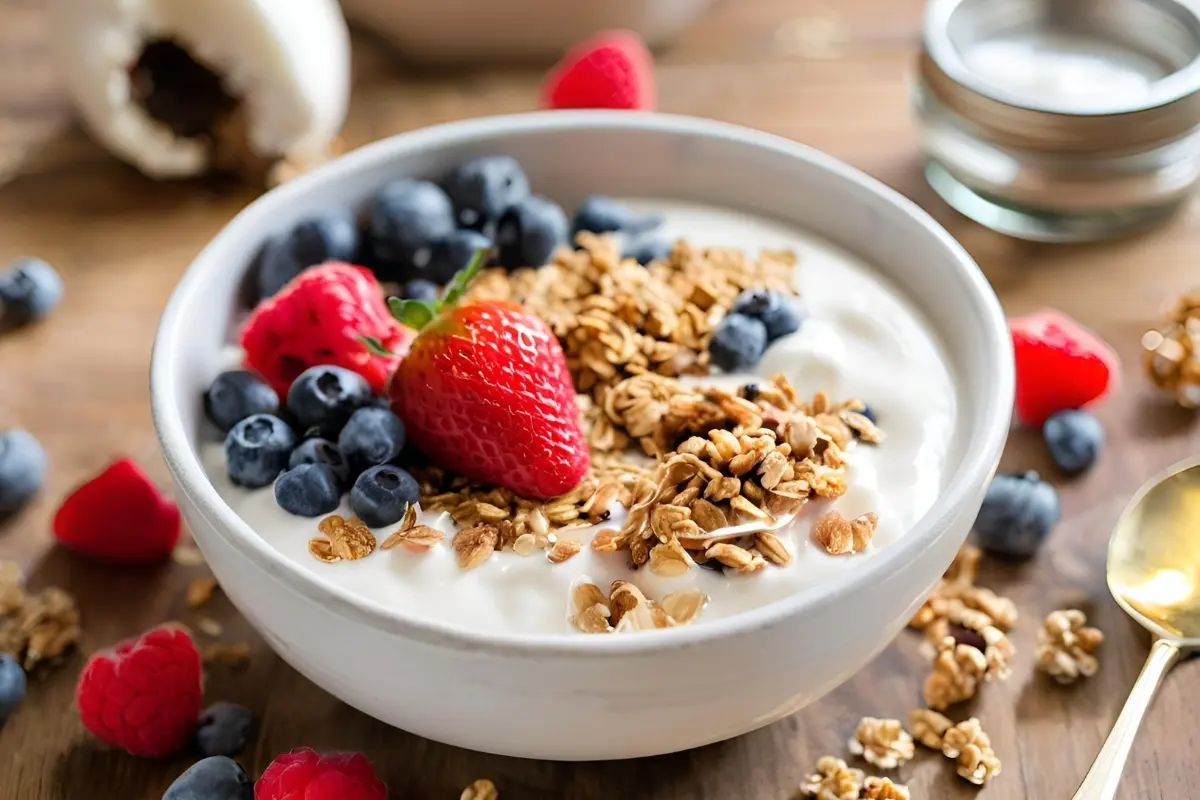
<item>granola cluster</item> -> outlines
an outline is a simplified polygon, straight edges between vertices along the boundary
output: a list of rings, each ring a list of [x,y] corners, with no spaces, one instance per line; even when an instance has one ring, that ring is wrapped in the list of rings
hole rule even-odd
[[[61,658],[78,640],[81,633],[80,616],[75,599],[71,594],[58,587],[48,587],[38,592],[27,592],[23,589],[20,569],[15,562],[0,560],[0,653],[12,656],[28,671],[43,662],[52,663]]]
[[[1054,610],[1046,618],[1042,627],[1038,632],[1038,642],[1036,654],[1036,668],[1063,684],[1068,684],[1095,674],[1099,665],[1095,653],[1104,639],[1103,633],[1098,629],[1086,626],[1086,615],[1078,609]]]
[[[318,530],[327,538],[314,538],[309,541],[308,548],[311,554],[316,558],[327,563],[356,560],[369,556],[376,549],[376,539],[364,523],[356,517],[347,519],[335,514],[322,519],[318,525]]]
[[[1200,407],[1200,290],[1194,290],[1179,298],[1164,316],[1163,326],[1144,333],[1141,343],[1145,352],[1144,361],[1147,374],[1155,386],[1172,395],[1180,405],[1186,408]]]
[[[816,770],[800,787],[802,795],[820,800],[861,800],[861,792],[865,779],[863,771],[849,767],[844,760],[831,756],[824,756],[817,761]]]
[[[498,800],[499,794],[497,789],[492,781],[488,779],[478,779],[464,789],[460,796],[460,800]]]
[[[580,576],[570,590],[570,621],[579,630],[586,633],[604,633],[658,629],[685,625],[694,620],[708,601],[707,595],[696,589],[685,589],[667,595],[658,602],[651,600],[631,582],[618,580],[613,583],[607,595],[585,576]]]
[[[955,760],[957,774],[975,785],[982,785],[999,774],[1001,770],[1001,763],[991,747],[990,740],[977,718],[972,717],[956,725],[949,719],[936,711],[918,708],[910,713],[910,724],[917,739],[923,746],[940,752],[948,758]]]
[[[872,717],[864,717],[857,726],[854,735],[848,742],[848,750],[854,755],[860,756],[868,763],[885,770],[895,769],[913,758],[915,750],[912,736],[904,729],[901,722],[895,719],[879,719]]]

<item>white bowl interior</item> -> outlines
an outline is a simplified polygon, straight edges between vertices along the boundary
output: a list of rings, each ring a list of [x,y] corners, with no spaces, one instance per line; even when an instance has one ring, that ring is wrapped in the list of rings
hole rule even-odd
[[[960,387],[960,419],[947,475],[953,476],[943,498],[909,533],[855,573],[851,585],[885,574],[893,560],[911,557],[943,529],[942,508],[977,492],[994,467],[1007,430],[1012,391],[1011,351],[1002,311],[985,279],[958,244],[916,205],[859,172],[796,143],[729,125],[687,118],[623,112],[548,112],[452,123],[370,145],[266,195],[243,212],[198,257],[168,305],[155,349],[151,383],[154,412],[167,459],[182,489],[232,539],[258,539],[219,498],[204,477],[195,448],[202,429],[201,394],[221,366],[221,350],[228,342],[242,280],[262,240],[317,212],[360,205],[384,183],[403,176],[437,177],[468,156],[506,152],[524,164],[536,193],[548,195],[569,208],[590,193],[675,199],[736,209],[811,231],[871,264],[916,304],[940,339]],[[750,623],[758,611],[691,629],[661,632],[667,642],[675,636],[719,635],[721,629]],[[793,613],[806,601],[801,596],[778,601],[770,615]],[[379,608],[370,613],[403,618],[402,612]],[[643,642],[623,646],[647,646],[655,637],[631,637]],[[839,584],[819,591],[853,591]],[[252,549],[265,559],[261,540]],[[272,572],[290,571],[275,562]]]

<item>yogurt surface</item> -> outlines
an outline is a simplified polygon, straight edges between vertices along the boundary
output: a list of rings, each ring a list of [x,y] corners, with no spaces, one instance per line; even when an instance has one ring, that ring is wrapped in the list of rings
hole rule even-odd
[[[660,577],[647,569],[629,570],[627,553],[595,553],[587,546],[596,527],[567,532],[585,542],[583,551],[560,565],[549,564],[543,552],[524,557],[510,551],[494,553],[488,562],[472,570],[460,570],[448,541],[456,528],[446,513],[422,514],[420,521],[447,532],[447,539],[426,553],[382,549],[361,560],[329,564],[318,561],[307,550],[319,520],[292,516],[277,506],[272,489],[248,490],[234,486],[227,476],[221,442],[204,443],[202,461],[215,488],[237,514],[273,547],[319,579],[407,614],[463,628],[496,633],[582,635],[568,620],[570,586],[582,574],[606,590],[613,579],[631,580],[652,599],[686,588],[699,588],[710,600],[693,625],[769,604],[815,584],[840,581],[906,532],[933,504],[948,477],[945,466],[954,445],[958,396],[936,337],[918,312],[899,292],[862,262],[809,233],[734,212],[684,204],[636,202],[632,206],[665,214],[661,234],[703,246],[737,247],[752,255],[763,249],[789,249],[799,254],[797,285],[808,316],[799,331],[772,344],[754,374],[688,378],[699,385],[735,385],[782,372],[804,398],[822,390],[833,400],[859,398],[871,407],[887,437],[882,444],[849,446],[849,490],[835,501],[811,500],[792,523],[776,532],[795,557],[787,567],[772,566],[747,575],[694,568],[681,577]],[[808,538],[812,521],[833,507],[849,518],[875,511],[880,521],[871,546],[863,553],[831,557]],[[375,530],[380,542],[399,526]],[[338,514],[352,515],[345,497]]]

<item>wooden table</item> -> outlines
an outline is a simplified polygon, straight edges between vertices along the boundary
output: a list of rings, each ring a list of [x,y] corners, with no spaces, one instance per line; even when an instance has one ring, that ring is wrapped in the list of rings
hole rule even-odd
[[[1073,249],[1016,243],[980,229],[942,207],[921,180],[905,85],[918,33],[921,0],[727,0],[660,58],[659,79],[663,110],[725,119],[792,137],[838,156],[902,190],[930,209],[973,252],[1012,314],[1054,304],[1095,328],[1126,357],[1123,387],[1100,411],[1111,441],[1098,466],[1082,480],[1060,482],[1065,517],[1039,559],[1023,567],[988,565],[983,582],[1017,600],[1023,619],[1013,636],[1020,652],[1010,681],[988,686],[970,710],[981,718],[1004,765],[1002,775],[981,793],[991,800],[1068,798],[1093,759],[1139,669],[1148,643],[1108,598],[1103,576],[1106,537],[1126,497],[1151,473],[1196,451],[1199,442],[1193,417],[1156,401],[1139,371],[1138,338],[1165,300],[1192,286],[1200,237],[1194,207],[1148,237]],[[0,172],[0,261],[24,253],[40,254],[62,269],[68,300],[49,322],[0,339],[0,425],[28,426],[45,444],[53,463],[47,485],[34,505],[0,528],[0,557],[15,558],[30,570],[32,585],[62,584],[79,595],[85,619],[84,654],[167,619],[196,620],[183,601],[186,583],[205,569],[175,565],[140,571],[97,568],[50,546],[49,518],[63,494],[118,454],[132,455],[166,483],[149,418],[146,378],[150,346],[160,309],[191,257],[253,194],[204,182],[154,184],[114,161],[77,131],[46,56],[47,30],[36,0],[0,0]],[[905,716],[917,703],[925,668],[917,634],[905,633],[867,669],[812,708],[757,733],[690,752],[638,761],[579,765],[530,762],[470,753],[391,729],[325,695],[274,656],[221,597],[202,612],[222,622],[225,640],[251,642],[254,654],[245,670],[214,668],[207,678],[207,696],[246,704],[256,713],[259,726],[242,762],[255,774],[278,752],[303,744],[326,749],[362,749],[374,760],[396,798],[454,798],[476,776],[494,778],[505,800],[544,798],[786,798],[821,754],[840,753],[859,716]],[[100,748],[83,732],[73,709],[72,691],[84,655],[33,680],[26,703],[0,732],[0,800],[157,798],[188,760],[142,761]],[[353,145],[428,123],[532,108],[540,69],[465,71],[428,78],[398,63],[370,38],[359,37],[355,56],[358,81],[345,139]],[[1168,681],[1141,731],[1123,787],[1123,797],[1179,799],[1200,796],[1193,744],[1200,739],[1200,666],[1184,663]],[[1083,606],[1108,636],[1098,676],[1072,689],[1053,687],[1031,671],[1034,633],[1045,612],[1063,606]],[[920,799],[974,796],[943,758],[926,753],[899,773]],[[1017,431],[1011,439],[1003,468],[1052,471],[1036,434]]]

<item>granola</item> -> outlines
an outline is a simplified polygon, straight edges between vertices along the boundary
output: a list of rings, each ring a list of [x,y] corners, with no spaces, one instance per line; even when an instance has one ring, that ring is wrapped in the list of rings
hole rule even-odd
[[[499,794],[493,782],[488,779],[478,779],[463,790],[460,796],[460,800],[498,800]]]
[[[696,618],[707,603],[707,595],[696,589],[687,589],[668,594],[657,603],[649,598],[631,582],[618,580],[613,583],[607,595],[586,576],[580,576],[571,587],[569,600],[571,611],[569,618],[574,627],[585,633],[610,633],[675,627],[688,624]]]
[[[1161,327],[1147,331],[1140,341],[1145,352],[1144,363],[1148,377],[1157,388],[1173,396],[1180,405],[1186,408],[1200,407],[1200,290],[1193,290],[1180,297],[1166,313]]]
[[[924,683],[923,692],[924,698],[929,707],[939,711],[975,696],[979,683],[987,672],[988,664],[983,652],[970,645],[957,644],[952,637],[946,637],[939,645],[930,673]]]
[[[347,519],[335,514],[324,518],[318,525],[318,530],[328,538],[314,538],[309,541],[308,547],[311,554],[319,560],[329,563],[365,558],[375,550],[377,540],[364,523],[356,517]]]
[[[814,523],[811,536],[829,555],[842,555],[860,552],[868,547],[878,523],[877,515],[871,512],[861,515],[853,520],[847,520],[838,510],[831,510],[818,518]]]
[[[202,607],[211,600],[218,586],[217,581],[211,577],[199,577],[189,582],[186,594],[186,603],[189,608],[196,609]]]
[[[1054,610],[1046,618],[1042,627],[1038,632],[1038,643],[1036,657],[1036,668],[1063,684],[1069,684],[1079,679],[1092,676],[1098,669],[1098,661],[1094,653],[1104,639],[1103,633],[1098,629],[1086,626],[1086,615],[1080,609]]]
[[[924,746],[928,748],[941,751],[943,744],[943,736],[953,725],[952,721],[938,712],[930,709],[914,709],[909,716],[909,724],[914,738]]]
[[[1011,662],[1015,654],[1015,648],[1008,636],[997,626],[992,618],[981,611],[969,608],[961,602],[953,601],[946,606],[946,615],[936,619],[927,626],[925,632],[930,642],[939,643],[950,637],[958,644],[972,647],[983,653],[987,664],[985,680],[1002,679],[1009,675]]]
[[[202,663],[207,664],[218,664],[233,667],[240,667],[248,664],[251,654],[250,644],[237,642],[217,642],[209,645],[202,649],[200,654]]]
[[[48,587],[38,592],[27,592],[22,589],[20,568],[14,562],[0,560],[0,652],[9,655],[18,660],[26,671],[33,670],[40,662],[52,663],[58,661],[78,640],[81,632],[79,611],[74,597],[63,589],[56,587]]]
[[[848,741],[848,749],[851,754],[862,757],[866,762],[882,769],[893,769],[912,759],[915,750],[913,739],[904,729],[900,720],[863,717],[857,725],[854,736]]]
[[[1001,772],[1001,764],[991,747],[990,739],[982,729],[978,719],[973,717],[947,730],[943,737],[942,751],[945,756],[956,760],[958,774],[973,784],[983,785]]]
[[[842,759],[827,755],[820,758],[817,763],[815,772],[809,776],[800,788],[802,795],[820,800],[859,800],[865,777],[863,771],[849,767]]]
[[[860,800],[910,800],[911,795],[906,785],[893,783],[892,779],[885,777],[867,777],[864,783]]]

